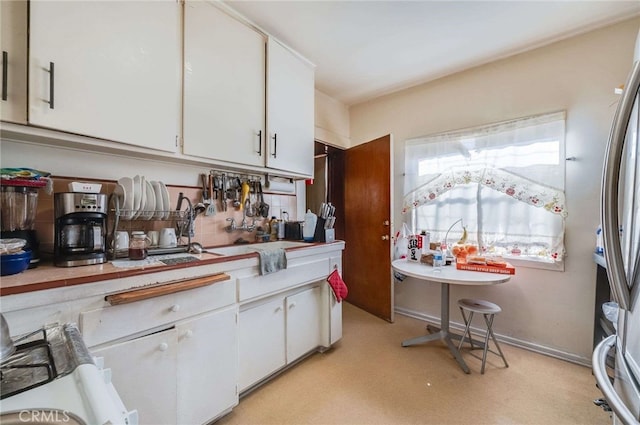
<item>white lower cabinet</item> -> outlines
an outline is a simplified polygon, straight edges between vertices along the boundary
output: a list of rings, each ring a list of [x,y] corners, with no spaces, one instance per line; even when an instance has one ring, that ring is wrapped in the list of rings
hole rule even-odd
[[[92,351],[95,356],[105,357],[105,363],[112,369],[112,379],[126,406],[130,406],[138,411],[141,424],[202,424],[211,421],[237,404],[238,396],[236,387],[237,373],[236,306],[228,308],[182,322],[167,330]]]
[[[322,310],[327,308],[322,301],[321,296],[321,290],[319,285],[318,285],[299,293],[285,298],[286,312],[286,338],[287,364],[299,358],[305,354],[321,345],[321,318],[326,317],[322,314]]]
[[[279,369],[286,364],[285,351],[285,316],[282,297],[278,296],[259,305],[240,311],[238,331],[239,339],[239,391],[243,391],[255,383]]]
[[[112,381],[123,401],[126,407],[137,410],[139,414],[140,424],[170,424],[175,423],[177,404],[177,391],[175,383],[177,372],[177,340],[175,328],[96,350],[91,350],[93,355],[104,358],[112,373]]]
[[[322,340],[322,320],[328,316],[321,312],[328,308],[322,296],[321,286],[317,284],[290,295],[278,295],[268,298],[265,302],[253,305],[240,312],[239,327],[239,387],[240,393],[311,351],[321,346],[326,346]]]
[[[177,368],[177,424],[200,424],[207,423],[238,404],[238,392],[236,387],[238,375],[237,336],[236,328],[237,318],[237,307],[234,306],[181,324],[176,327],[178,339]]]

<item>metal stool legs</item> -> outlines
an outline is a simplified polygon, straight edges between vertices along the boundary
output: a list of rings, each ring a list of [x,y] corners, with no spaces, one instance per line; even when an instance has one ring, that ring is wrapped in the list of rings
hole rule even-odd
[[[482,300],[462,299],[458,301],[459,307],[465,323],[465,330],[457,349],[460,351],[466,337],[471,345],[471,350],[475,349],[473,340],[470,332],[470,328],[474,313],[477,312],[483,314],[487,329],[485,334],[481,370],[481,374],[484,374],[488,350],[501,357],[506,367],[509,367],[505,357],[493,332],[492,326],[495,315],[501,311],[500,307],[495,304]],[[493,341],[498,351],[497,353],[488,349],[490,336]],[[469,316],[466,317],[465,310],[469,311]]]

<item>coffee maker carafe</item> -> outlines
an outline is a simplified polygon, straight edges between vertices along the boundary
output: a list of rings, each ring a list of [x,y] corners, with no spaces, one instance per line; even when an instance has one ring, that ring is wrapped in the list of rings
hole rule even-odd
[[[106,252],[107,195],[103,194],[89,193],[64,192],[54,194],[55,231],[54,254],[54,262],[56,266],[69,267],[103,263],[107,261]]]

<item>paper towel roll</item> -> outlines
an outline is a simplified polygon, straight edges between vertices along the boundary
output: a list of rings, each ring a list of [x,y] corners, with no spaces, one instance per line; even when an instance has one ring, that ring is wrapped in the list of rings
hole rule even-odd
[[[295,193],[295,184],[291,181],[277,181],[268,179],[266,182],[266,189],[270,192],[291,193]]]

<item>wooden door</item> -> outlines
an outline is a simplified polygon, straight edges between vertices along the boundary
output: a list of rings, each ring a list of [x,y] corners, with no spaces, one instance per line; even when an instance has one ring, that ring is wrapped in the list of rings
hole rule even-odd
[[[345,227],[344,278],[349,290],[347,301],[379,317],[392,322],[394,318],[393,307],[393,283],[391,271],[391,211],[392,205],[391,182],[391,166],[392,136],[388,135],[347,150],[345,156],[344,184],[345,202]]]

